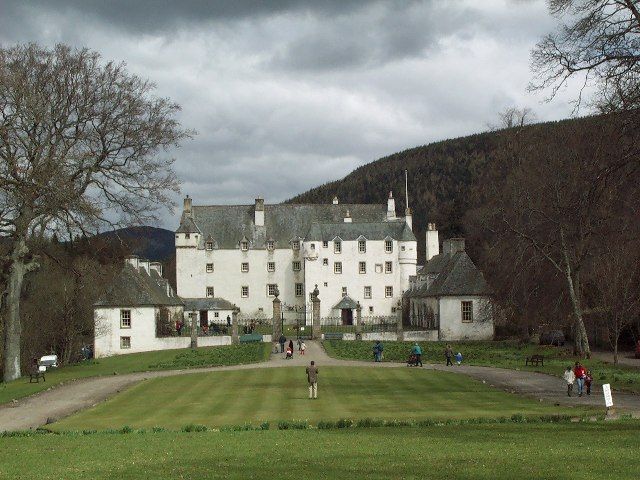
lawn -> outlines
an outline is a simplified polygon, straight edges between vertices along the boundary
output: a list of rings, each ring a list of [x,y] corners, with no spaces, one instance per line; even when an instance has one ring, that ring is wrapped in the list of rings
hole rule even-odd
[[[459,351],[463,354],[465,364],[542,372],[560,376],[568,365],[572,365],[577,359],[568,348],[527,344],[521,345],[516,342],[450,342],[455,353]],[[597,383],[610,383],[614,389],[640,393],[640,369],[626,366],[618,366],[595,359],[581,360],[585,366],[591,370]],[[359,360],[369,360],[373,358],[372,349],[375,342],[361,341],[362,342],[332,340],[323,342],[323,346],[329,355],[336,358]],[[405,362],[414,342],[384,342],[384,361]],[[419,342],[423,351],[423,362],[434,363],[444,363],[444,350],[448,342]],[[533,354],[544,354],[544,367],[525,366],[525,358]]]
[[[177,433],[173,432],[77,435],[41,435],[0,439],[0,478],[27,480],[50,479],[210,479],[225,478],[244,479],[253,478],[287,480],[326,478],[409,479],[572,479],[598,478],[637,479],[640,422],[622,422],[559,424],[509,424],[453,426],[449,425],[418,428],[384,428],[329,430]]]
[[[566,414],[581,415],[592,410],[574,407],[557,407],[498,390],[464,376],[453,373],[400,368],[334,367],[321,368],[319,379],[319,399],[309,401],[304,369],[289,367],[203,373],[162,378],[145,381],[127,390],[108,401],[52,425],[55,430],[109,429],[125,426],[149,428],[155,426],[177,429],[189,424],[202,424],[210,427],[250,423],[256,426],[265,420],[275,424],[279,420],[306,420],[313,425],[322,420],[375,418],[380,419],[446,419],[508,416],[518,413],[526,415]]]
[[[52,370],[46,373],[46,382],[36,383],[29,383],[28,376],[9,383],[0,383],[0,404],[36,393],[58,384],[76,379],[104,375],[122,374],[143,371],[190,368],[230,365],[259,362],[267,360],[269,356],[271,345],[260,343],[248,343],[236,345],[200,348],[194,350],[188,349],[168,350],[121,355],[97,359]]]

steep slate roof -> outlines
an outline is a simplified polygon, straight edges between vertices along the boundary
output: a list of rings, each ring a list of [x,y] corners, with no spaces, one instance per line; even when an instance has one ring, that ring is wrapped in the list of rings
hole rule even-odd
[[[337,309],[355,309],[357,308],[357,304],[352,298],[347,295],[346,295],[342,297],[342,299],[332,308]]]
[[[236,307],[230,302],[222,298],[182,298],[185,306],[185,311],[214,310],[234,310]]]
[[[485,280],[482,273],[474,264],[466,252],[462,251],[454,254],[440,254],[433,257],[425,266],[422,272],[424,274],[438,274],[437,278],[429,285],[425,283],[422,287],[409,293],[410,297],[444,296],[483,295],[493,295],[492,290]]]
[[[416,238],[412,231],[403,219],[397,220],[380,222],[360,223],[314,223],[305,237],[308,240],[314,240],[331,241],[337,236],[346,241],[356,240],[361,236],[368,240],[383,240],[388,237],[402,241],[415,241]]]
[[[210,236],[216,241],[219,248],[226,249],[236,248],[243,237],[250,242],[252,248],[265,248],[266,240],[274,240],[277,248],[287,248],[293,238],[306,238],[313,223],[327,223],[342,224],[348,209],[354,224],[360,224],[368,222],[384,222],[386,218],[386,205],[380,204],[272,204],[265,207],[265,227],[257,227],[254,223],[254,205],[232,205],[192,206],[192,220],[183,214],[177,233],[201,232],[204,237]]]
[[[143,306],[171,306],[184,305],[179,296],[169,297],[166,292],[166,289],[158,285],[158,279],[164,280],[152,271],[153,279],[142,267],[138,271],[130,264],[126,263],[118,275],[116,275],[112,283],[107,290],[93,305],[97,307],[106,306],[128,307]]]
[[[200,233],[200,231],[192,219],[192,218],[185,215],[182,215],[179,227],[176,231],[176,233]]]

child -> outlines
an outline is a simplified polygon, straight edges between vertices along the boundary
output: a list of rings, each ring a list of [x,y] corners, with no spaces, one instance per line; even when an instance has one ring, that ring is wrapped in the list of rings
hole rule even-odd
[[[304,341],[302,341],[300,345],[300,354],[304,356],[305,355],[306,345]]]
[[[463,358],[463,354],[462,356],[461,352],[458,352],[455,357],[457,365],[461,365]]]
[[[592,374],[590,370],[589,369],[586,373],[585,379],[586,393],[588,395],[590,395],[591,391],[591,386],[593,378],[592,379]]]
[[[567,383],[567,392],[568,396],[571,396],[575,379],[575,375],[571,367],[572,366],[568,366],[564,374],[564,378]]]

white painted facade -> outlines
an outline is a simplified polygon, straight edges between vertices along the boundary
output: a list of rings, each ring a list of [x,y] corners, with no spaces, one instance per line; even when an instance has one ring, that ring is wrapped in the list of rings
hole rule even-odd
[[[254,206],[230,206],[252,211],[250,218],[245,218],[242,228],[264,238],[258,241],[254,236],[238,233],[231,244],[219,246],[215,227],[203,232],[196,210],[211,208],[218,212],[225,206],[193,207],[190,199],[186,198],[181,226],[176,232],[176,274],[177,294],[184,298],[202,298],[210,295],[227,300],[239,308],[241,316],[271,318],[274,295],[269,290],[269,285],[277,285],[284,312],[293,309],[307,311],[307,321],[311,320],[310,294],[318,286],[322,317],[339,317],[341,312],[333,308],[345,294],[362,306],[362,315],[388,316],[394,314],[403,294],[409,287],[409,278],[416,275],[417,243],[412,234],[401,239],[388,235],[384,238],[369,239],[364,234],[355,239],[303,237],[309,226],[291,227],[297,233],[276,243],[271,250],[265,241],[278,233],[268,230],[270,210],[263,200],[257,198]],[[380,237],[380,225],[388,224],[390,233],[407,224],[411,233],[411,216],[404,218],[396,216],[394,199],[390,197],[386,206],[381,205],[379,221],[369,222],[350,214],[348,206],[339,205],[336,198],[330,208],[343,213],[338,222],[351,225],[356,232],[362,226],[363,234],[371,224],[377,225],[376,235]],[[239,219],[225,219],[224,227]],[[385,247],[386,242],[391,242],[392,247],[390,253]],[[360,262],[364,262],[366,274],[361,272]],[[341,265],[341,273],[336,273],[338,261]],[[298,205],[287,205],[293,212]],[[365,252],[361,251],[361,240],[365,246]],[[339,241],[341,249],[337,252],[336,245]],[[246,240],[248,249],[241,248]]]
[[[438,299],[438,313],[440,320],[440,340],[444,341],[465,340],[493,340],[494,330],[493,316],[491,314],[491,305],[488,297],[474,296],[457,296],[455,297],[442,297]],[[462,302],[472,302],[473,310],[473,318],[471,322],[463,322],[462,307]]]
[[[316,260],[307,260],[305,264],[305,281],[307,299],[317,284],[321,303],[321,317],[333,317],[340,316],[340,311],[333,309],[345,293],[362,306],[362,316],[395,314],[395,310],[409,284],[409,276],[416,274],[417,245],[415,241],[401,242],[389,239],[392,243],[391,253],[385,250],[385,241],[365,241],[366,253],[359,252],[359,241],[341,241],[341,253],[335,253],[334,242],[329,242],[327,247],[323,247],[323,242],[305,242],[305,248],[311,251],[311,245],[315,245],[318,256]],[[342,273],[335,273],[335,263],[340,261]],[[366,273],[360,273],[360,262],[365,264]],[[391,271],[385,268],[386,262],[391,262]],[[386,289],[391,288],[392,294],[388,297]],[[372,295],[368,298],[369,288]],[[365,287],[369,287],[365,295]]]

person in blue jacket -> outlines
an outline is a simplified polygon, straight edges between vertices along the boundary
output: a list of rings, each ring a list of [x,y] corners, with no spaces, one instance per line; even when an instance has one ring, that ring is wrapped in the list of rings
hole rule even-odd
[[[415,356],[416,360],[416,366],[423,366],[421,359],[422,354],[422,350],[419,344],[416,342],[412,348],[412,352]]]

